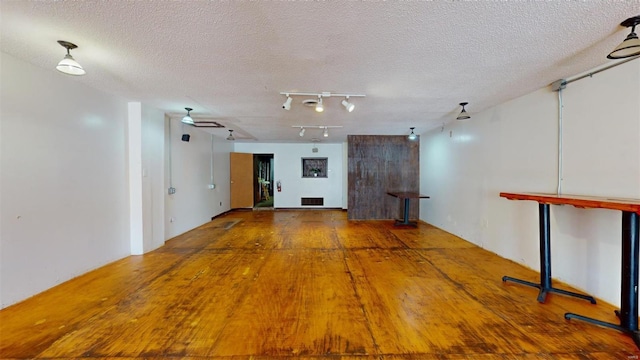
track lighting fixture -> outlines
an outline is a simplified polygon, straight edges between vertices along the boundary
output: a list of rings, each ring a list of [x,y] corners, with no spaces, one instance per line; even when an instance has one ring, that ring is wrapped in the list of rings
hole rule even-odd
[[[316,104],[315,111],[318,112],[323,112],[324,110],[323,101],[321,96],[319,96],[318,99],[318,103]]]
[[[235,139],[233,135],[233,130],[231,129],[229,129],[229,136],[225,139],[227,140],[232,141],[236,140]]]
[[[353,103],[349,102],[349,96],[346,96],[345,101],[344,99],[341,103],[345,108],[348,112],[352,112],[354,110],[355,106]]]
[[[287,94],[286,93],[287,99],[283,105],[282,104],[283,109],[288,110],[286,111],[290,110],[292,101],[292,98]]]
[[[77,45],[63,40],[59,40],[58,43],[63,47],[67,49],[67,53],[63,59],[58,64],[56,68],[57,70],[66,74],[73,75],[77,76],[86,74],[86,72],[80,64],[74,60],[74,59],[70,54],[70,50],[77,48]]]
[[[626,27],[632,27],[631,31],[624,41],[615,48],[606,58],[613,59],[620,59],[632,57],[640,54],[640,40],[635,32],[635,27],[640,24],[640,16],[636,16],[627,19],[619,25]]]
[[[408,139],[413,141],[417,139],[417,135],[414,132],[415,127],[410,127],[411,132],[410,133],[408,136]]]
[[[461,102],[463,103],[458,104],[462,106],[462,110],[461,112],[456,119],[458,120],[462,120],[469,119],[470,117],[470,115],[466,112],[465,107],[468,103],[469,102]]]
[[[292,96],[311,96],[315,98],[311,99],[306,99],[302,101],[302,104],[310,107],[314,107],[316,112],[324,112],[324,106],[323,99],[331,97],[344,97],[341,103],[349,113],[355,109],[355,104],[349,101],[350,97],[367,97],[363,94],[332,93],[328,92],[311,93],[307,92],[281,92],[280,94],[288,97],[282,106],[284,110],[290,110],[292,102]]]
[[[185,110],[187,110],[187,114],[182,118],[181,122],[187,124],[193,125],[194,123],[194,122],[190,115],[190,111],[194,110],[193,109],[188,107],[185,107]]]
[[[306,131],[306,129],[318,129],[322,130],[322,134],[324,138],[329,136],[329,128],[342,128],[342,126],[326,125],[294,125],[291,127],[296,128],[300,128],[299,135],[301,137],[303,137]],[[314,138],[311,140],[316,139],[317,141],[317,138]]]

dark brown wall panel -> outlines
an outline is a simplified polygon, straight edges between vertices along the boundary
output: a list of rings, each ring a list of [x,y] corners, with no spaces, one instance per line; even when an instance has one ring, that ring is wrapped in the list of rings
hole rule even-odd
[[[392,219],[400,217],[402,208],[401,200],[385,194],[389,191],[419,191],[419,140],[413,141],[408,140],[407,136],[388,136],[348,135],[348,218],[352,220],[377,219]],[[419,200],[411,200],[410,218],[416,220],[419,216]]]

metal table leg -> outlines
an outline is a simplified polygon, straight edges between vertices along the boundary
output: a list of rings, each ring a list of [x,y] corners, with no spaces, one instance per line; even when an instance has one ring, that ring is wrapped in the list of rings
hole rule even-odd
[[[631,212],[623,212],[622,217],[622,229],[621,286],[621,303],[620,310],[615,312],[620,320],[620,325],[610,323],[572,313],[565,313],[565,319],[576,319],[625,332],[632,337],[636,345],[640,348],[640,336],[638,326],[638,308],[639,256],[640,233],[639,214]]]
[[[409,204],[410,198],[404,198],[404,209],[403,220],[401,221],[396,221],[396,225],[409,225],[413,226],[417,224],[414,223],[409,221],[409,211],[410,207]]]
[[[577,297],[589,301],[594,305],[597,301],[591,296],[572,292],[552,287],[551,268],[550,233],[550,204],[539,203],[539,222],[540,244],[540,284],[506,276],[502,277],[503,282],[509,281],[540,289],[537,299],[538,302],[543,303],[545,302],[547,294],[551,292]]]

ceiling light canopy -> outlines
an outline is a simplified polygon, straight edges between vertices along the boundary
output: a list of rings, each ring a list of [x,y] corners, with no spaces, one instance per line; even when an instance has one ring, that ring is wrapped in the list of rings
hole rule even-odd
[[[410,127],[411,132],[410,133],[408,136],[408,139],[413,141],[417,139],[417,135],[414,132],[415,127]]]
[[[469,102],[461,102],[463,103],[458,104],[462,106],[462,110],[461,112],[456,119],[458,120],[462,120],[469,119],[470,117],[470,115],[466,112],[465,107],[468,103]]]
[[[194,122],[190,115],[190,111],[194,110],[193,109],[188,107],[185,107],[185,110],[187,110],[187,114],[183,117],[181,121],[186,124],[193,125],[194,125]]]
[[[229,129],[229,136],[225,139],[227,140],[232,141],[236,140],[235,139],[233,135],[233,130],[231,129]]]
[[[78,76],[87,74],[86,72],[80,64],[74,60],[74,59],[70,54],[70,50],[77,48],[77,45],[63,40],[59,40],[58,43],[62,46],[67,49],[67,53],[63,59],[59,62],[56,68],[57,70],[66,74]]]
[[[329,92],[321,92],[317,93],[309,92],[281,92],[280,94],[288,97],[282,107],[286,110],[290,110],[292,102],[292,96],[312,96],[318,98],[302,100],[302,103],[308,106],[314,106],[316,112],[324,112],[324,105],[323,99],[333,97],[342,97],[346,98],[340,102],[348,112],[352,112],[355,108],[355,104],[349,101],[350,97],[366,97],[366,95],[362,94],[333,93]]]
[[[635,27],[640,24],[640,16],[635,16],[624,21],[619,25],[626,27],[632,27],[631,31],[624,41],[615,48],[606,58],[613,59],[622,59],[632,57],[640,54],[640,40],[635,32]]]

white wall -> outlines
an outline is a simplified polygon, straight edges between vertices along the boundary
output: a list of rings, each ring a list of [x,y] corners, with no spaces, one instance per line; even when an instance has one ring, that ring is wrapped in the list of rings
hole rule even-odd
[[[479,113],[472,113],[471,120],[449,123],[442,132],[438,129],[421,136],[421,192],[432,197],[421,202],[421,218],[425,221],[531,268],[539,270],[538,206],[536,202],[507,200],[499,197],[499,191],[556,193],[558,173],[558,93],[546,88]],[[562,193],[618,197],[640,198],[640,62],[634,61],[568,85],[563,92],[564,108]],[[613,304],[619,304],[621,213],[616,211],[580,209],[568,206],[553,206],[551,210],[552,266],[554,277]]]
[[[214,136],[212,149],[212,135],[202,130],[181,123],[179,119],[167,119],[165,123],[166,131],[166,166],[164,195],[165,209],[165,238],[169,239],[210,221],[212,217],[230,210],[230,190],[229,153],[233,148],[233,143],[219,136]],[[211,176],[212,150],[213,152],[213,181],[216,189],[208,189],[211,182]],[[170,182],[176,190],[176,194],[168,195],[168,189]],[[182,136],[185,132],[191,135],[189,142],[181,141]]]
[[[142,104],[141,113],[142,128],[141,149],[142,160],[141,167],[141,172],[138,176],[142,183],[142,209],[143,231],[143,254],[163,245],[165,241],[164,226],[164,202],[165,184],[164,169],[165,163],[164,159],[165,137],[165,117],[164,113],[154,108]]]
[[[83,84],[83,78],[74,78],[51,69],[38,68],[0,52],[0,169],[1,173],[0,198],[0,306],[5,307],[78,275],[129,254],[128,219],[128,198],[126,141],[127,103],[124,99],[102,93]]]
[[[274,154],[274,177],[276,181],[280,180],[282,185],[282,192],[274,192],[274,208],[301,208],[300,197],[324,197],[324,208],[343,208],[343,144],[315,144],[318,149],[317,153],[312,152],[313,144],[294,144],[286,143],[276,144],[254,143],[236,143],[234,147],[235,152],[262,154]],[[302,178],[302,165],[300,160],[304,157],[328,157],[328,178]],[[307,208],[316,208],[319,206],[310,206]]]

